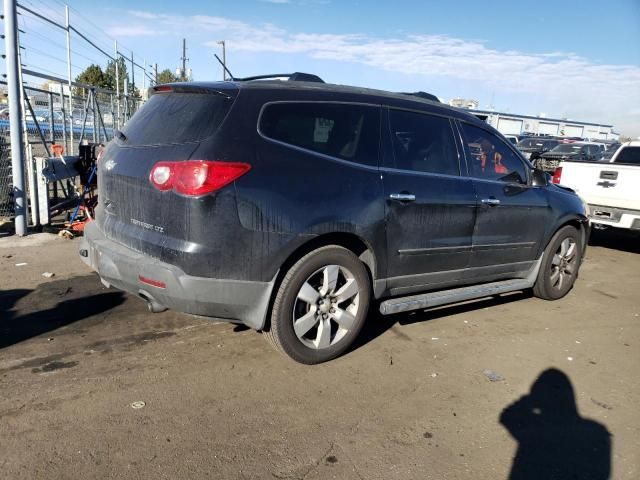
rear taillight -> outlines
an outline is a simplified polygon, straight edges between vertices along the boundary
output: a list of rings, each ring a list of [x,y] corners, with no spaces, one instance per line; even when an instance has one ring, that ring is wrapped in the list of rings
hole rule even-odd
[[[562,172],[562,167],[557,167],[554,172],[552,179],[552,183],[555,184],[560,184],[561,180]]]
[[[171,190],[179,194],[190,196],[200,196],[218,190],[232,182],[251,169],[251,165],[244,163],[238,163],[211,161],[189,160],[190,161],[168,162],[164,161],[156,163],[150,173],[150,181],[155,188],[162,191]]]

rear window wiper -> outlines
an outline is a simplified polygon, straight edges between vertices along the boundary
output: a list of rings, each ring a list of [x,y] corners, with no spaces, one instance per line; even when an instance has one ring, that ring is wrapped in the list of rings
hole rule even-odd
[[[122,141],[125,142],[127,139],[126,135],[121,131],[116,129],[115,131],[114,131],[117,138]]]

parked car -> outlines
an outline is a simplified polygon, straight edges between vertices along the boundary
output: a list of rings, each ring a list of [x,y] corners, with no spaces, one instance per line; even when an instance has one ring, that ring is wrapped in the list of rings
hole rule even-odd
[[[516,135],[504,135],[505,138],[515,145],[518,143],[518,136]]]
[[[45,122],[48,116],[48,111],[39,109],[35,109],[34,112],[35,116],[35,120],[40,123]],[[26,110],[25,111],[25,115],[26,121],[34,122],[34,117],[31,112],[32,111]]]
[[[536,162],[536,166],[546,172],[553,173],[562,160],[599,161],[604,151],[603,145],[589,142],[569,141],[565,140],[549,151],[542,154]]]
[[[326,361],[346,352],[358,335],[374,300],[385,315],[531,288],[538,297],[551,300],[565,296],[576,279],[590,231],[583,203],[573,191],[548,183],[546,174],[537,170],[495,129],[462,110],[413,96],[359,88],[292,81],[246,80],[220,83],[181,83],[156,86],[152,95],[107,146],[99,162],[98,185],[101,198],[95,221],[87,225],[79,255],[97,272],[104,283],[143,298],[152,312],[170,308],[196,315],[228,319],[261,331],[280,350],[296,361],[311,364]]]
[[[623,144],[615,152],[610,160],[596,164],[573,160],[566,160],[561,163],[554,173],[553,179],[554,183],[560,183],[574,189],[588,205],[588,214],[592,222],[598,226],[613,227],[634,230],[640,230],[640,191],[638,187],[640,183],[640,140]]]
[[[532,163],[544,153],[551,150],[555,147],[560,144],[560,140],[554,139],[550,139],[543,137],[529,137],[518,142],[517,147]]]

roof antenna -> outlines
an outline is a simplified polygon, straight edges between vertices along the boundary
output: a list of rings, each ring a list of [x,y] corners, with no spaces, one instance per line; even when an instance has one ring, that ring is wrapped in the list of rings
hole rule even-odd
[[[230,80],[235,81],[236,79],[229,70],[224,63],[218,56],[218,55],[214,53],[214,55],[217,60],[222,66],[229,76],[230,78]]]

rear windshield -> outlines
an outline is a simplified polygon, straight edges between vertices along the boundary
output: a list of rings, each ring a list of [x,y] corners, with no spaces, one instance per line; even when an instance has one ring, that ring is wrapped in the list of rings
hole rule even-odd
[[[636,165],[640,164],[640,147],[624,147],[619,153],[614,163],[629,164]]]
[[[199,141],[214,134],[221,124],[233,101],[228,97],[213,93],[159,93],[152,96],[132,117],[124,126],[122,131],[126,137],[123,141],[125,145],[139,146],[144,145],[179,144]]]
[[[543,147],[543,141],[540,139],[522,139],[517,145],[517,147],[522,148],[530,148],[534,149],[537,148],[542,149]]]
[[[528,139],[524,139],[520,141],[517,145],[518,148],[522,148],[542,150],[549,150],[558,144],[560,142],[553,140],[546,140],[539,138],[534,139],[530,138]]]
[[[582,150],[582,145],[568,144],[560,144],[551,150],[552,153],[566,153],[571,154],[578,153]]]

